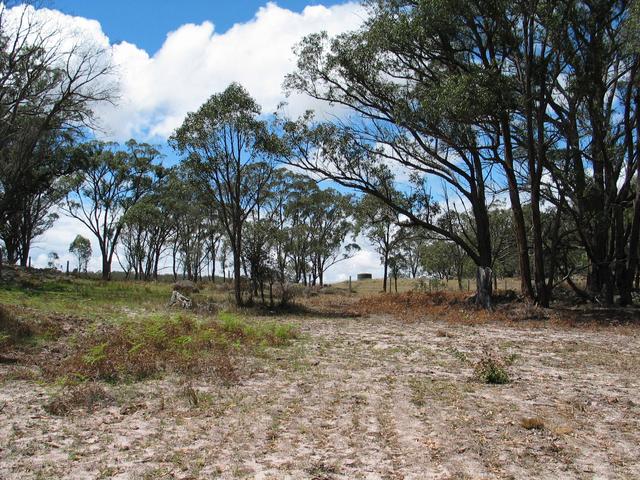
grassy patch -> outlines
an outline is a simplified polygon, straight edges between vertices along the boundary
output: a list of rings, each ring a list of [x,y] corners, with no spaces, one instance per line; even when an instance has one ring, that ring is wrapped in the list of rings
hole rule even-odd
[[[16,317],[14,313],[8,309],[0,305],[0,352],[3,348],[30,337],[35,333],[32,326]]]
[[[115,281],[102,281],[85,279],[58,278],[54,279],[45,279],[26,286],[20,282],[0,288],[0,303],[5,304],[33,308],[43,312],[65,314],[72,312],[77,315],[89,318],[98,318],[107,315],[111,318],[115,310],[133,306],[150,308],[164,305],[170,297],[171,289],[170,284]]]
[[[73,380],[135,381],[158,376],[167,371],[176,371],[182,373],[212,373],[226,381],[233,381],[237,375],[233,357],[241,351],[249,352],[257,346],[283,346],[296,336],[296,330],[288,324],[254,324],[231,314],[223,314],[219,320],[212,319],[204,321],[186,314],[172,315],[165,314],[146,317],[142,320],[132,320],[115,325],[104,325],[76,339],[75,351],[62,363],[54,374]]]
[[[243,320],[235,314],[227,312],[223,312],[218,315],[220,328],[228,338],[232,339],[237,342],[254,345],[278,347],[288,345],[291,340],[298,337],[298,332],[296,327],[290,324],[274,322],[256,322],[250,323]]]

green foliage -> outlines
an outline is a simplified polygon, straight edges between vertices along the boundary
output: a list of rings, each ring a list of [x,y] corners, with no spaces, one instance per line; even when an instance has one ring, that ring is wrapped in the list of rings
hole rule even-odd
[[[84,271],[85,273],[87,270],[87,266],[92,254],[92,249],[90,240],[78,234],[70,245],[69,248],[69,252],[73,254],[77,257],[78,261],[78,272]]]
[[[246,343],[264,346],[287,346],[291,341],[299,336],[297,328],[293,325],[279,322],[255,322],[249,323],[241,319],[235,314],[226,312],[222,312],[218,316],[222,329],[227,335],[229,340],[237,342],[241,340]]]
[[[94,141],[84,146],[85,163],[82,169],[68,179],[68,192],[64,208],[66,213],[84,224],[98,240],[102,257],[103,270],[102,274],[104,279],[109,279],[111,275],[111,262],[122,231],[127,213],[151,191],[153,184],[164,176],[164,169],[156,163],[161,154],[155,147],[144,143],[140,144],[130,139],[122,150],[118,144]],[[88,254],[86,241],[82,241],[76,254]]]

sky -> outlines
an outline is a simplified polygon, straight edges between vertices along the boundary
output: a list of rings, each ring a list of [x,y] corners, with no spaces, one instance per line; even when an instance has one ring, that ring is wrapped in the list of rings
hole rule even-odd
[[[300,95],[285,96],[282,90],[284,76],[295,69],[294,45],[306,35],[324,30],[333,35],[359,28],[366,14],[358,2],[334,0],[281,0],[274,2],[251,0],[221,1],[189,0],[175,1],[127,0],[45,0],[35,14],[53,29],[81,44],[102,49],[110,56],[115,67],[113,80],[118,87],[118,99],[115,105],[99,105],[96,109],[100,138],[122,142],[131,138],[159,145],[167,153],[166,139],[182,122],[187,112],[195,110],[214,93],[222,92],[233,81],[241,83],[262,106],[264,114],[272,113],[282,101],[288,101],[287,113],[294,117],[310,108],[326,112],[329,107]],[[61,215],[53,228],[35,240],[31,254],[35,266],[46,266],[49,251],[60,254],[60,265],[74,259],[68,253],[69,245],[78,233],[92,240],[94,255],[89,265],[94,271],[100,268],[97,245],[90,232],[77,221]],[[353,258],[334,266],[325,276],[328,282],[344,280],[361,272],[369,272],[381,277],[380,257],[360,238],[362,251]],[[119,269],[115,258],[114,269]]]

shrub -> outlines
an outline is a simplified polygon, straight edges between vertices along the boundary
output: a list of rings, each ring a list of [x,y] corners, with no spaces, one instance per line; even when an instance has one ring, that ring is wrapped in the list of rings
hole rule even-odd
[[[182,372],[192,372],[210,369],[217,373],[226,380],[234,376],[232,362],[227,358],[231,353],[229,346],[216,333],[214,328],[208,323],[198,323],[193,318],[179,316],[177,317],[156,317],[141,322],[105,327],[80,339],[78,351],[63,365],[63,374],[82,379],[87,378],[111,381],[130,380],[139,380],[157,375],[167,370],[174,370]]]
[[[83,407],[89,412],[94,411],[96,407],[102,407],[110,405],[114,403],[114,399],[104,388],[97,384],[92,382],[88,382],[79,385],[69,386],[65,386],[60,393],[55,396],[52,400],[43,406],[44,410],[51,415],[64,416],[69,414],[75,408]]]
[[[254,345],[271,346],[275,347],[288,345],[291,340],[298,337],[298,331],[294,325],[276,322],[250,323],[242,320],[237,316],[228,312],[221,312],[219,318],[221,327],[231,342],[241,342]]]
[[[485,383],[492,384],[504,384],[509,383],[510,379],[506,367],[505,362],[495,353],[485,349],[482,356],[475,366],[474,373],[477,378]]]
[[[544,420],[538,417],[533,417],[531,418],[525,418],[521,419],[521,423],[522,427],[528,430],[543,430],[545,426],[544,424]]]
[[[0,349],[5,346],[13,344],[19,341],[32,336],[34,333],[33,328],[29,324],[18,318],[13,313],[13,312],[2,306],[0,306]]]

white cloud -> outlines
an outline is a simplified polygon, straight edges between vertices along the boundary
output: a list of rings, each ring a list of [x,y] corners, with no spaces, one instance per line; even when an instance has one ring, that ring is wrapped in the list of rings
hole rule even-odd
[[[262,106],[265,113],[273,112],[279,103],[285,99],[282,90],[284,76],[295,69],[295,56],[292,49],[305,35],[325,29],[332,35],[357,28],[364,17],[363,8],[353,2],[331,7],[318,6],[308,7],[299,13],[269,3],[258,11],[250,22],[235,25],[226,32],[219,33],[212,22],[184,25],[169,34],[159,51],[152,55],[132,44],[124,42],[111,46],[113,59],[120,77],[120,99],[117,106],[102,106],[99,111],[106,134],[120,140],[132,137],[166,138],[182,121],[186,113],[196,109],[211,95],[222,90],[235,81],[241,83]],[[311,99],[295,96],[289,99],[289,113],[298,114],[316,104]]]
[[[336,264],[328,269],[325,275],[325,283],[335,283],[348,280],[351,275],[354,281],[359,273],[371,273],[374,278],[382,278],[383,274],[383,267],[381,263],[380,257],[373,249],[372,245],[365,241],[359,238],[361,249],[358,253],[351,258]]]
[[[305,35],[324,30],[333,35],[358,28],[365,17],[365,11],[358,3],[353,2],[327,7],[320,5],[307,7],[301,12],[294,12],[270,2],[258,10],[253,19],[245,23],[238,23],[225,32],[216,32],[214,23],[206,21],[201,24],[185,24],[168,34],[162,47],[152,55],[128,41],[112,45],[98,21],[66,14],[50,9],[27,9],[30,15],[46,26],[46,31],[58,32],[68,46],[79,43],[103,49],[112,59],[118,79],[119,93],[116,106],[101,104],[96,109],[101,125],[102,135],[110,139],[121,141],[134,137],[143,140],[152,139],[156,141],[166,139],[181,123],[187,112],[195,110],[213,94],[221,91],[234,81],[241,83],[262,106],[265,113],[272,113],[285,98],[282,90],[283,76],[295,70],[295,56],[292,49]],[[295,116],[319,104],[311,99],[295,95],[290,98],[288,112]],[[15,7],[9,10],[14,21],[18,19],[23,7]]]

